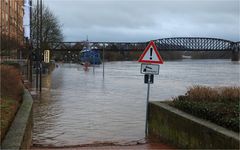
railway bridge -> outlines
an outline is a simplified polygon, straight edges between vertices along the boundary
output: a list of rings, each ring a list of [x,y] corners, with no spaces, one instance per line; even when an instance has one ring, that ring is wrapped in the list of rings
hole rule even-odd
[[[231,41],[222,39],[215,38],[199,37],[176,37],[172,38],[165,38],[153,40],[151,41],[154,41],[159,51],[216,51],[214,52],[221,51],[231,51],[232,53],[232,61],[239,61],[240,43],[240,41],[236,42]],[[101,52],[102,50],[109,51],[143,51],[149,41],[145,42],[88,42],[91,47],[94,48],[99,49]],[[48,43],[49,49],[50,51],[55,52],[53,51],[72,52],[78,52],[83,49],[83,48],[86,44],[86,41],[82,41],[78,42],[64,42],[52,43]]]

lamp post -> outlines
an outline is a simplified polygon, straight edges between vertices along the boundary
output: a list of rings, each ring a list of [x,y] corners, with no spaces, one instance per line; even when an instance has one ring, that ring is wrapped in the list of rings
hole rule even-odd
[[[105,68],[104,67],[104,58],[105,60],[104,56],[105,58],[104,54],[105,56],[104,50],[105,52],[105,43],[103,43],[103,55],[102,53],[103,57],[102,55],[103,59],[103,78],[104,78],[105,71],[104,73],[105,69],[104,71]]]
[[[37,29],[36,27],[37,31],[36,34],[37,32],[36,41],[36,88],[38,91],[38,83],[39,77],[38,79],[39,75],[39,58],[40,60],[39,55],[39,0],[37,0],[37,3],[36,12],[37,10],[36,14],[37,12],[36,17],[36,21]]]
[[[17,39],[17,52],[18,56],[17,56],[20,60],[20,53],[19,49],[20,51],[19,44],[19,38],[18,40],[19,37],[18,32],[19,28],[18,23],[19,25],[19,13],[18,6],[19,8],[18,4],[18,1],[16,1],[17,7],[17,25],[16,29]]]
[[[28,39],[28,44],[27,48],[28,52],[27,59],[27,66],[28,70],[27,73],[28,79],[32,84],[32,79],[33,71],[32,73],[33,59],[32,61],[33,57],[32,51],[33,49],[33,43],[31,42],[33,42],[32,38],[33,40],[32,31],[32,0],[28,0],[30,1],[25,1],[29,3],[30,4],[25,3],[23,7],[25,10],[25,7],[28,7],[29,9],[29,20],[28,24],[24,25],[23,25],[25,29],[25,26],[28,26],[29,30],[29,35],[26,37],[30,37]]]
[[[41,92],[42,88],[42,0],[37,0],[37,9],[36,7],[37,11],[36,18],[37,30],[37,34],[36,45],[37,53],[36,51],[37,55],[36,74],[36,88],[38,91],[38,87],[40,92]]]
[[[42,50],[43,52],[42,48],[43,50],[42,39],[42,0],[40,0],[40,50],[39,48],[40,54],[40,93],[42,90]]]
[[[29,79],[31,83],[32,81],[32,47],[33,49],[32,40],[32,0],[29,0],[30,10],[29,9],[30,13],[29,11],[30,15],[29,18],[30,16],[30,40],[29,44],[30,42],[29,51],[30,55],[29,53],[30,62],[30,66],[29,73],[30,71],[30,75]]]

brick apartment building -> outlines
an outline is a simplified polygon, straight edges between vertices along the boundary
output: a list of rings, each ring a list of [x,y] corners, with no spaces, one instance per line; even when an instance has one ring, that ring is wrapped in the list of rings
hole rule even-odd
[[[0,5],[0,11],[1,13],[0,17],[1,23],[1,34],[0,32],[1,37],[1,41],[0,45],[1,51],[1,58],[5,56],[13,58],[17,58],[19,54],[19,50],[23,47],[24,43],[24,29],[23,25],[24,7],[24,0],[1,0]]]

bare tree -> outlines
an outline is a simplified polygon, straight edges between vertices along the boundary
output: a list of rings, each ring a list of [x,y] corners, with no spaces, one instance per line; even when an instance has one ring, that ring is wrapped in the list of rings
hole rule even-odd
[[[42,45],[43,49],[47,49],[49,47],[49,43],[55,42],[59,42],[63,41],[63,35],[61,27],[62,27],[59,22],[57,18],[51,11],[47,6],[43,5],[42,10],[42,30],[38,30],[38,26],[39,28],[41,23],[37,22],[41,20],[38,18],[40,10],[37,10],[37,7],[35,6],[32,12],[33,12],[32,17],[32,24],[31,28],[32,34],[32,43],[35,48],[37,44],[37,40],[40,44],[40,38],[36,36],[39,31],[43,31],[40,33],[42,36]]]

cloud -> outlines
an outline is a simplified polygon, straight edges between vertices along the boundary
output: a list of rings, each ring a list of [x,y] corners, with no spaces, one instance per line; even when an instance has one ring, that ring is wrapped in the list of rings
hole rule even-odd
[[[99,41],[145,41],[158,38],[181,36],[196,36],[215,37],[237,41],[239,41],[240,25],[239,14],[240,16],[240,5],[238,0],[139,0],[70,0],[44,0],[44,3],[49,6],[52,11],[56,14],[63,25],[63,30],[66,41],[77,41],[84,40],[88,34],[90,40]]]

